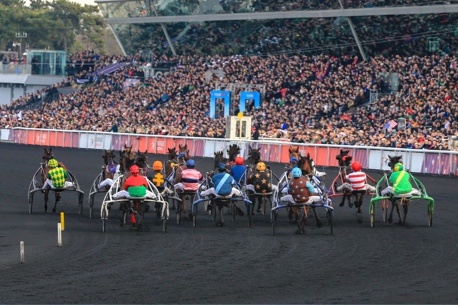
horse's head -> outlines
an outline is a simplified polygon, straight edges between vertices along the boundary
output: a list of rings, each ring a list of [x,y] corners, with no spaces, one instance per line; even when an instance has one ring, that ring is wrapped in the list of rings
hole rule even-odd
[[[299,159],[297,166],[302,170],[302,174],[305,175],[313,175],[315,170],[315,166],[314,163],[313,158],[310,157],[310,154],[305,155],[307,156],[300,156]]]
[[[394,165],[397,163],[401,163],[402,165],[402,160],[401,162],[402,156],[389,156],[388,154],[389,160],[388,165],[393,171]]]
[[[168,160],[176,160],[177,156],[177,153],[175,148],[168,148],[168,151],[167,156]]]
[[[104,150],[104,153],[102,157],[104,159],[104,163],[105,165],[109,165],[115,163],[115,155],[114,150]]]
[[[178,154],[179,161],[184,162],[190,159],[191,158],[189,152],[190,152],[188,148],[187,144],[183,145],[179,144],[179,156]]]
[[[230,145],[228,150],[227,151],[229,157],[229,161],[231,162],[235,162],[235,158],[240,154],[241,148],[236,144],[232,144],[234,145]]]
[[[52,150],[52,148],[46,149],[45,147],[44,149],[44,153],[42,159],[43,157],[43,161],[46,165],[48,162],[48,161],[54,158],[54,154]]]
[[[339,155],[336,156],[336,158],[340,167],[349,167],[351,163],[352,159],[352,156],[349,156],[349,154],[350,150],[342,150],[341,148]]]
[[[147,150],[143,153],[139,151],[138,150],[137,155],[135,158],[135,163],[139,168],[143,169],[147,168],[149,164],[148,163]]]
[[[224,155],[223,151],[217,151],[219,152],[214,152],[214,168],[215,170],[218,166],[218,164],[222,163],[226,164],[227,160],[224,156]]]
[[[248,153],[247,163],[251,165],[255,165],[261,161],[261,157],[260,148],[256,149],[249,146],[249,155]]]
[[[124,149],[121,151],[120,152],[120,157],[121,171],[125,172],[129,170],[130,166],[132,166],[135,162],[135,153],[132,149],[132,146],[128,147],[129,146],[124,145]]]

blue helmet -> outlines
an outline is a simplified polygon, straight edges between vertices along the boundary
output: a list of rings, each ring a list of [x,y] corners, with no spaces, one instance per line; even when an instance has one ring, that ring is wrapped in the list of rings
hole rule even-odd
[[[195,167],[195,163],[194,160],[190,159],[186,162],[186,167],[190,168],[194,168]]]
[[[298,161],[299,160],[295,157],[293,157],[290,159],[290,163],[293,163]]]
[[[292,177],[294,178],[298,178],[302,176],[302,172],[301,169],[297,168],[299,167],[294,167],[296,168],[293,168],[292,172],[290,173],[292,173]]]
[[[219,163],[217,167],[219,171],[225,171],[226,169],[226,165],[223,163]]]

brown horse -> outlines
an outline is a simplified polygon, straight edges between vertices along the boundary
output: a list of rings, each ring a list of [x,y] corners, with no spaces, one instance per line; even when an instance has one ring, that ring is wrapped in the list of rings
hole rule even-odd
[[[222,163],[226,164],[228,160],[224,156],[224,155],[223,151],[219,151],[214,153],[214,163],[213,172],[216,172],[216,170],[218,166],[218,164]]]
[[[179,144],[179,153],[177,158],[180,163],[183,163],[191,159],[190,152],[188,148],[187,144],[183,145]]]

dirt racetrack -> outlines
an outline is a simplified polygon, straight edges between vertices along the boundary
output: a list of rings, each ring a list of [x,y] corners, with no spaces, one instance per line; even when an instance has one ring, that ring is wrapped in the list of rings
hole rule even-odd
[[[458,231],[456,202],[458,178],[416,175],[423,183],[437,203],[432,227],[427,226],[426,203],[419,201],[411,203],[406,227],[384,223],[378,205],[375,228],[370,227],[367,197],[363,205],[363,224],[356,223],[355,209],[339,206],[335,200],[334,235],[329,235],[329,227],[316,228],[313,218],[307,223],[305,235],[294,235],[295,225],[288,223],[285,215],[280,215],[275,237],[268,216],[258,214],[254,216],[252,227],[248,228],[246,215],[233,222],[227,215],[225,227],[215,227],[211,217],[200,212],[197,227],[193,228],[190,220],[177,225],[173,210],[165,234],[154,213],[147,213],[145,219],[149,224],[142,233],[119,227],[117,208],[111,214],[106,233],[102,233],[102,223],[99,216],[102,196],[96,197],[95,217],[90,220],[87,197],[91,183],[101,170],[103,151],[54,148],[56,159],[63,162],[77,178],[85,195],[83,215],[78,215],[77,196],[75,192],[64,192],[56,214],[44,213],[42,194],[36,194],[33,215],[28,213],[27,191],[30,182],[41,161],[43,147],[24,146],[2,143],[0,147],[1,154],[0,253],[0,303],[230,303],[234,304],[259,303],[269,304],[296,303],[458,303]],[[57,247],[57,225],[60,211],[65,211],[65,228],[62,247]],[[210,169],[209,159],[196,158],[197,167],[202,173]],[[327,169],[326,185],[329,185],[338,172],[334,169]],[[20,240],[25,242],[25,264],[20,263]],[[276,174],[281,175],[284,165],[270,164]],[[369,172],[374,178],[379,178],[381,173]],[[149,155],[150,164],[156,157]]]

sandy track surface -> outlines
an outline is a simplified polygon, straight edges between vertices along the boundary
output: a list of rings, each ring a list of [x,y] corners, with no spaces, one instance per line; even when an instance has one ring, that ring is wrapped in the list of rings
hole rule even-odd
[[[102,233],[102,223],[99,216],[102,196],[96,197],[94,218],[90,220],[87,195],[91,184],[100,171],[102,163],[102,151],[54,148],[56,158],[65,163],[77,178],[85,195],[83,215],[78,215],[77,193],[65,192],[55,214],[43,213],[43,199],[40,193],[35,195],[33,215],[28,213],[27,191],[30,182],[41,161],[43,147],[0,144],[1,157],[0,190],[0,303],[313,303],[458,303],[458,261],[457,244],[458,233],[456,199],[458,182],[457,178],[417,175],[437,202],[432,228],[427,226],[426,204],[420,201],[411,203],[406,227],[384,223],[378,206],[375,228],[370,228],[367,197],[363,206],[363,224],[357,224],[355,210],[346,206],[341,208],[335,200],[334,234],[330,236],[328,227],[316,228],[313,218],[307,223],[305,235],[294,235],[296,226],[288,223],[286,215],[280,214],[275,236],[272,236],[270,217],[259,214],[255,215],[250,229],[247,225],[247,216],[237,217],[234,223],[228,215],[224,227],[216,227],[211,217],[200,211],[197,228],[193,228],[191,221],[184,221],[177,226],[173,210],[165,234],[154,213],[147,213],[145,217],[147,224],[142,233],[119,227],[119,211],[114,210],[108,224],[106,233]],[[57,247],[57,225],[60,211],[65,212],[65,228],[62,247]],[[209,170],[212,163],[207,159],[196,158],[197,168],[203,172]],[[19,241],[25,241],[25,264],[20,263]],[[329,185],[338,172],[334,169],[327,169],[326,185]],[[272,164],[275,174],[280,175],[284,165]],[[164,156],[149,155],[150,163],[156,158],[164,160]],[[381,173],[370,172],[376,179]]]

